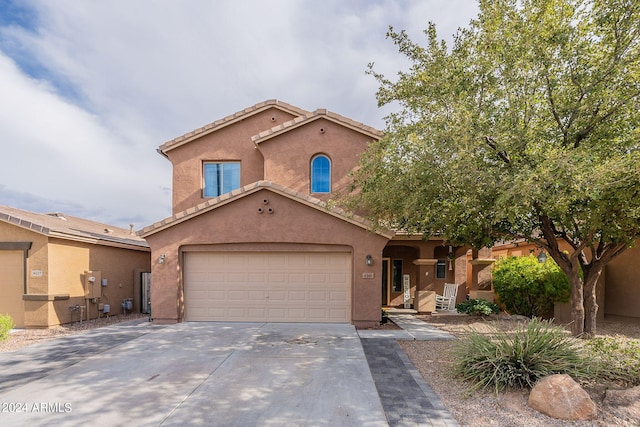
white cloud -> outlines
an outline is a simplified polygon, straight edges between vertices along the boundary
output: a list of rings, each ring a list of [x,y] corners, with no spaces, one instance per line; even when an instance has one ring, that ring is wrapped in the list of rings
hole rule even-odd
[[[389,25],[406,30],[418,41],[428,21],[438,22],[441,37],[449,38],[458,26],[465,25],[478,9],[472,0],[356,1],[308,1],[288,0],[258,1],[135,1],[84,2],[63,0],[28,3],[39,17],[32,28],[0,27],[0,45],[12,58],[42,67],[42,81],[29,78],[0,50],[0,85],[3,95],[0,105],[0,140],[5,147],[11,144],[10,156],[0,159],[0,204],[11,195],[24,194],[43,199],[43,206],[60,201],[94,208],[91,218],[124,226],[135,216],[146,225],[169,214],[170,198],[165,188],[171,183],[170,164],[155,153],[157,146],[169,139],[261,101],[275,97],[306,109],[325,108],[381,129],[385,112],[376,107],[377,82],[365,73],[367,63],[376,62],[376,69],[391,75],[407,65],[385,34]]]
[[[52,205],[54,200],[59,200],[61,204],[77,206],[79,210],[105,222],[135,218],[161,217],[167,214],[162,186],[169,186],[170,178],[153,170],[153,161],[142,162],[141,147],[124,146],[95,116],[61,98],[50,86],[24,76],[9,58],[0,53],[0,91],[6,101],[0,102],[0,136],[3,146],[3,154],[0,158],[0,183],[3,187],[0,197],[0,203],[9,204],[5,199],[12,193],[11,201],[19,193],[31,198],[38,197],[43,199],[43,210],[61,210]]]

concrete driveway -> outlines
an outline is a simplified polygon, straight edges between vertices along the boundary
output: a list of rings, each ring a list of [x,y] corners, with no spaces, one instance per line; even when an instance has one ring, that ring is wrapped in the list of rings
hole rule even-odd
[[[88,424],[141,426],[145,425],[278,426],[388,426],[386,418],[355,328],[350,325],[315,324],[203,323],[188,323],[160,326],[138,321],[100,329],[31,346],[21,350],[0,354],[0,426],[41,425],[83,426]]]

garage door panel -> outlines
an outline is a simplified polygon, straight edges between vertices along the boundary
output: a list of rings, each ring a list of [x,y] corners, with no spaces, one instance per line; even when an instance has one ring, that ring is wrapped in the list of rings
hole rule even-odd
[[[210,298],[209,293],[209,291],[205,289],[197,289],[193,291],[194,303],[196,303],[197,305],[198,300],[203,301],[209,298]]]
[[[201,299],[201,303],[203,304],[207,304],[207,300],[213,300],[222,301],[226,299],[226,291],[222,290],[210,289],[208,289],[205,294],[201,298],[197,298],[197,294],[193,293],[195,294],[197,299]]]
[[[346,292],[336,291],[331,291],[333,292],[329,292],[329,301],[334,302],[343,301],[347,301],[348,299],[348,295]]]
[[[286,321],[287,317],[287,312],[286,308],[282,307],[269,307],[267,313],[268,313],[267,318],[271,321]]]
[[[250,322],[251,321],[263,321],[267,316],[267,308],[265,307],[249,307],[251,308],[247,308],[247,316]]]
[[[308,294],[307,298],[309,301],[313,301],[318,302],[318,301],[325,302],[327,301],[327,293],[324,291],[309,291]]]
[[[264,266],[268,265],[268,259],[266,255],[255,253],[254,253],[247,255],[246,258],[248,264],[254,266]]]
[[[329,309],[329,321],[338,321],[348,315],[347,311],[344,309]]]
[[[270,290],[268,293],[268,299],[270,304],[275,304],[285,302],[289,299],[287,299],[288,293],[284,290]]]
[[[239,302],[241,303],[250,299],[249,292],[245,290],[229,290],[226,294],[227,299],[231,303],[235,302]]]
[[[270,284],[286,284],[287,282],[287,277],[284,273],[280,272],[274,273],[273,272],[267,274],[267,278],[266,282]]]
[[[288,273],[287,276],[287,282],[290,283],[294,283],[303,284],[307,283],[307,275],[304,273],[297,272],[295,273]]]
[[[326,283],[327,281],[327,274],[323,273],[310,273],[308,276],[308,281],[315,284],[318,283]]]
[[[349,322],[351,310],[351,255],[346,253],[209,253],[194,252],[185,254],[185,310],[186,320],[207,320],[297,322]],[[203,305],[210,307],[204,311]]]
[[[288,297],[289,301],[305,301],[307,298],[307,293],[304,291],[297,290],[293,290],[288,292]]]
[[[329,283],[341,284],[342,282],[343,284],[346,279],[346,274],[343,274],[333,273],[329,275],[328,280]]]
[[[307,310],[303,308],[291,308],[293,309],[289,309],[287,314],[288,320],[286,321],[306,321],[307,317]]]
[[[327,309],[317,308],[310,308],[308,311],[308,316],[311,321],[318,322],[326,322],[331,320]]]
[[[252,273],[248,273],[247,276],[247,281],[251,283],[265,283],[267,278],[267,273],[265,272],[254,272]]]
[[[268,262],[266,263],[271,267],[278,267],[282,268],[286,266],[287,264],[287,256],[283,254],[269,254],[267,257]]]
[[[265,300],[267,296],[267,292],[264,290],[250,290],[248,291],[247,292],[247,299],[253,301],[263,301]]]
[[[242,272],[237,272],[239,273],[228,273],[226,279],[228,282],[237,283],[243,283],[247,281],[247,277],[246,273]]]

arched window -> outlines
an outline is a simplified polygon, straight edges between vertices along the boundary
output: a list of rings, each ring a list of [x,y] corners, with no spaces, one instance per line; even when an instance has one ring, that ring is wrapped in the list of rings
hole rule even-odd
[[[331,162],[327,156],[323,155],[316,155],[311,162],[311,193],[329,193],[331,190]]]

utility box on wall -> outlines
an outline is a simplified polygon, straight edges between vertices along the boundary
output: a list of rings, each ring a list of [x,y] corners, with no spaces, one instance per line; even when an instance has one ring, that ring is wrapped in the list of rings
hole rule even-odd
[[[102,279],[100,271],[84,271],[84,282],[85,298],[88,299],[101,298],[101,283]]]

